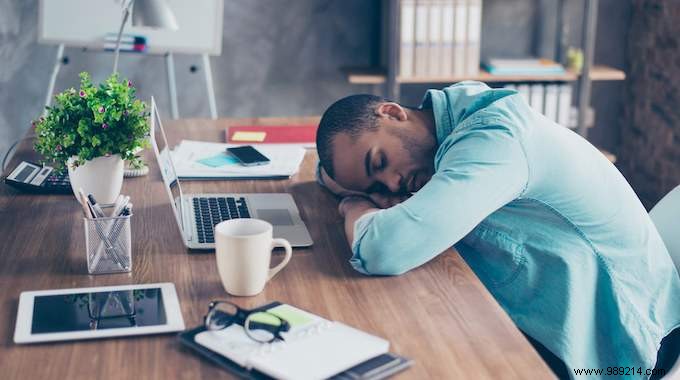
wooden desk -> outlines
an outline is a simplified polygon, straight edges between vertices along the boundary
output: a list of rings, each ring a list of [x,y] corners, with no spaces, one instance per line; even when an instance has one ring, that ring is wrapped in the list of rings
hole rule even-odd
[[[290,192],[294,197],[315,242],[312,248],[295,250],[290,264],[256,297],[230,299],[247,308],[275,300],[292,304],[330,319],[338,320],[390,340],[392,351],[414,359],[416,364],[398,378],[466,378],[543,379],[555,377],[458,254],[450,250],[423,266],[399,277],[368,277],[355,272],[348,263],[350,251],[345,239],[336,199],[314,183],[315,151],[309,151],[299,174],[289,180],[272,181],[204,182],[186,182],[186,192]],[[19,293],[26,290],[159,282],[175,282],[187,329],[200,324],[209,300],[228,297],[220,283],[213,254],[187,253],[182,243],[155,161],[147,154],[151,170],[148,176],[125,180],[122,192],[131,196],[136,208],[132,221],[133,251],[133,273],[127,274],[88,276],[86,271],[84,239],[80,208],[73,196],[43,196],[24,195],[0,183],[0,377],[10,379],[140,378],[149,379],[196,379],[229,378],[227,373],[180,346],[174,335],[166,335],[33,345],[14,345],[13,336]],[[223,142],[223,130],[227,125],[265,123],[273,124],[315,122],[316,118],[288,118],[284,119],[192,120],[167,122],[166,128],[172,145],[185,138]],[[35,158],[30,140],[24,140],[9,167],[14,167],[20,159]]]

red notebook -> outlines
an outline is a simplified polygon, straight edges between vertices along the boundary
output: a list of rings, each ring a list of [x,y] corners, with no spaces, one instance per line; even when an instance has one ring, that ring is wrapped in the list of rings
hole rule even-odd
[[[315,147],[317,125],[297,125],[271,126],[267,126],[234,126],[227,128],[225,134],[227,143],[242,144],[301,144],[307,147]]]

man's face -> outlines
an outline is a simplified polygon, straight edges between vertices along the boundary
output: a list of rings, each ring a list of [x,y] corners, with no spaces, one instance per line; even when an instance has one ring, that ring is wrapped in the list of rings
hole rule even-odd
[[[353,139],[349,134],[341,133],[336,136],[333,142],[333,149],[335,181],[346,189],[371,193],[388,193],[407,194],[419,190],[431,177],[434,172],[434,147],[429,144],[426,136],[422,136],[410,129],[392,120],[383,120],[378,122],[378,128],[372,131],[365,132]]]

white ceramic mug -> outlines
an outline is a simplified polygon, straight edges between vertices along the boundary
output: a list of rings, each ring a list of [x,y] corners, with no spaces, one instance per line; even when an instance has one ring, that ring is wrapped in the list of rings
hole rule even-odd
[[[277,274],[290,261],[292,254],[292,247],[286,239],[273,239],[273,228],[271,224],[263,220],[246,218],[248,219],[235,219],[224,221],[215,226],[216,257],[218,270],[223,286],[228,293],[237,296],[252,296],[261,292],[267,282]],[[272,250],[276,247],[285,247],[285,256],[282,262],[270,269]]]

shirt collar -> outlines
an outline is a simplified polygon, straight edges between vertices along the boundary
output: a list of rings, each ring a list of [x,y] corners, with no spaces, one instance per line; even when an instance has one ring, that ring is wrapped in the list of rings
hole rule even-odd
[[[420,106],[417,108],[422,109],[432,109],[435,125],[437,145],[439,145],[450,135],[454,128],[453,122],[449,113],[449,109],[446,95],[443,91],[432,89],[427,91]]]

